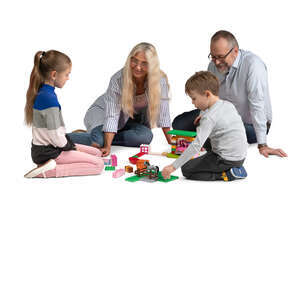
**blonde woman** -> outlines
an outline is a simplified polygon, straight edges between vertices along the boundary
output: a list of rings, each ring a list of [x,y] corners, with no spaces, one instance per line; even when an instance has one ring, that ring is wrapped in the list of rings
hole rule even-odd
[[[153,136],[151,129],[157,126],[162,128],[168,143],[170,143],[170,137],[167,133],[170,129],[171,123],[169,109],[169,90],[167,77],[160,69],[159,60],[155,47],[148,43],[140,43],[132,49],[126,61],[124,68],[114,74],[111,78],[109,86],[105,94],[99,97],[91,106],[86,113],[84,122],[88,132],[75,132],[69,134],[70,138],[76,143],[94,146],[101,149],[103,156],[107,156],[111,150],[111,145],[119,145],[131,147],[137,147],[143,144],[150,144],[152,140]]]

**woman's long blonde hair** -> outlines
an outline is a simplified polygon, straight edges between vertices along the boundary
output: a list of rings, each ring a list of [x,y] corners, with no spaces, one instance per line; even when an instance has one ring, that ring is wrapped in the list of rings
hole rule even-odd
[[[158,56],[156,50],[154,46],[148,43],[143,42],[137,45],[133,48],[129,54],[124,67],[123,72],[122,104],[122,108],[132,119],[134,112],[134,90],[135,92],[133,77],[130,65],[131,61],[131,58],[135,56],[139,52],[144,52],[148,63],[148,70],[147,77],[149,101],[148,106],[148,117],[151,128],[156,127],[157,119],[158,119],[160,103],[161,93],[160,81],[161,77],[165,77],[168,85],[168,82],[166,74],[160,70],[160,65]]]
[[[61,52],[54,50],[50,50],[46,52],[40,50],[35,54],[34,59],[34,66],[31,73],[29,87],[27,91],[26,97],[25,114],[25,121],[26,125],[31,126],[33,119],[33,107],[35,99],[41,86],[49,77],[51,71],[61,72],[67,69],[71,65],[71,61],[69,57],[65,54]]]

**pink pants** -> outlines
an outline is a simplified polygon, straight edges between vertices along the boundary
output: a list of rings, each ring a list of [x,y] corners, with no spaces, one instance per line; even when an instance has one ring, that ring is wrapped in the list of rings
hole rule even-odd
[[[79,144],[76,144],[77,151],[64,151],[55,159],[56,163],[56,168],[52,170],[46,172],[45,175],[47,178],[52,177],[81,176],[88,175],[93,175],[100,174],[104,168],[104,164],[103,160],[101,156],[101,152],[99,149],[92,147]],[[37,177],[43,177],[42,175]]]

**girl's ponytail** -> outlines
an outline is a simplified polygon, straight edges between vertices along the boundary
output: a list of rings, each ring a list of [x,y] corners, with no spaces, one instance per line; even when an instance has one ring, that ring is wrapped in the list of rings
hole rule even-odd
[[[46,52],[40,50],[35,54],[34,59],[34,65],[33,69],[31,73],[29,87],[27,91],[26,97],[25,114],[25,122],[28,126],[32,125],[33,119],[33,107],[35,99],[41,86],[45,81],[49,79],[50,72],[54,70],[60,72],[64,70],[71,65],[71,61],[69,57],[65,54],[61,52],[54,50],[50,50]]]
[[[31,73],[29,87],[26,94],[25,116],[25,122],[29,127],[32,123],[33,119],[33,109],[34,101],[37,95],[39,89],[45,79],[43,77],[40,71],[40,62],[43,57],[46,53],[42,51],[39,51],[35,54],[34,59],[34,66]]]

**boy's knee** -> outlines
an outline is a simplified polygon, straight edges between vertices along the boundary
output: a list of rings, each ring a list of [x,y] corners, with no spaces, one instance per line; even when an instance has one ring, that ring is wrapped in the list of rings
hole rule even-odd
[[[191,172],[190,172],[189,168],[186,167],[186,164],[182,166],[181,169],[182,173],[184,177],[189,178],[191,176]]]

